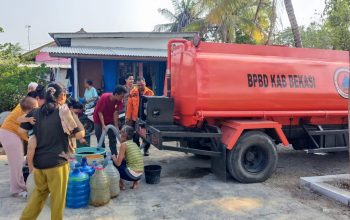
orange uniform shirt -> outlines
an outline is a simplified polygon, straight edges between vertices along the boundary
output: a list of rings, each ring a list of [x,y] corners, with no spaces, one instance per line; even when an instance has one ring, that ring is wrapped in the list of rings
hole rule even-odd
[[[130,93],[128,100],[126,112],[126,120],[128,120],[137,121],[138,115],[139,106],[140,98],[139,92],[138,88],[133,88]],[[145,89],[142,95],[147,96],[154,96],[154,92],[150,89],[147,87],[145,87]]]

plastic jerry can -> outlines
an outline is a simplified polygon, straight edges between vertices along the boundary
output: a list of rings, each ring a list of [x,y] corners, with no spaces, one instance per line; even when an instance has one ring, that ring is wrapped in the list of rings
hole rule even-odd
[[[109,178],[107,174],[101,165],[97,165],[95,172],[90,179],[90,204],[94,206],[102,206],[110,202],[110,182]]]
[[[75,168],[77,164],[79,166],[80,165],[78,161],[77,162],[75,158],[69,158],[69,160],[70,172],[72,172]]]
[[[120,178],[120,175],[117,169],[114,167],[113,162],[112,160],[109,160],[107,165],[105,169],[105,171],[107,174],[109,178],[110,182],[110,192],[111,198],[114,198],[118,196],[120,192],[119,182]]]
[[[95,170],[93,167],[88,165],[87,160],[85,157],[83,157],[81,163],[80,171],[81,171],[88,174],[90,177],[94,174]]]

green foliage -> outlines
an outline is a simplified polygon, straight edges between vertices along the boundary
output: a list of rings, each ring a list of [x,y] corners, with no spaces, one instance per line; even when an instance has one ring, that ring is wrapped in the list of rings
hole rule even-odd
[[[327,16],[325,24],[326,27],[329,31],[331,39],[332,44],[334,49],[343,50],[350,50],[350,30],[349,32],[350,24],[350,0],[326,0],[326,7],[324,13],[325,16]]]
[[[287,14],[289,19],[291,30],[293,34],[294,42],[294,46],[297,47],[302,47],[302,39],[298,24],[294,11],[292,0],[284,0],[284,3]]]
[[[326,0],[326,7],[323,14],[322,18],[315,22],[312,22],[309,26],[305,27],[299,27],[300,31],[301,38],[303,41],[303,47],[312,48],[328,49],[343,50],[350,50],[350,5],[350,0]],[[276,34],[274,44],[293,46],[294,44],[293,34],[290,27]]]
[[[16,44],[8,43],[4,43],[6,44],[0,44],[0,58],[1,60],[12,59],[19,58],[21,51],[22,50],[18,43]]]
[[[27,87],[30,82],[34,82],[43,83],[45,73],[48,73],[48,69],[44,66],[31,68],[32,67],[21,66],[21,61],[20,54],[21,48],[16,44],[6,43],[2,45],[0,44],[0,105],[0,112],[10,110],[18,104],[20,100],[27,92]]]
[[[1,26],[0,28],[0,33],[5,31],[3,29]]]
[[[22,61],[27,62],[35,61],[35,57],[37,56],[38,52],[32,52],[30,53],[26,53],[25,55],[21,55],[20,57]]]
[[[20,100],[27,92],[27,87],[30,82],[34,82],[43,83],[44,81],[44,76],[49,70],[44,66],[32,68],[28,67],[19,67],[17,64],[9,63],[5,64],[0,64],[0,112],[6,111],[10,110],[18,104]]]
[[[201,20],[202,24],[200,27],[200,31],[207,40],[230,43],[239,43],[262,44],[266,42],[270,24],[269,17],[272,13],[272,9],[271,0],[219,0],[215,1],[209,0],[200,0],[198,4],[205,11],[203,19]]]
[[[169,19],[170,23],[156,26],[155,31],[198,31],[202,39],[210,41],[233,43],[264,44],[268,43],[273,44],[287,45],[292,47],[296,45],[296,40],[303,40],[303,47],[314,48],[346,50],[350,50],[350,0],[325,0],[326,6],[322,17],[309,25],[300,27],[299,32],[292,5],[292,1],[288,0],[286,7],[291,23],[294,29],[294,36],[291,27],[274,34],[274,29],[276,18],[276,0],[172,0],[175,11],[175,14],[167,9],[159,9],[160,13]],[[273,42],[270,36],[275,36]],[[297,45],[301,46],[301,41]]]
[[[198,1],[196,0],[172,0],[173,7],[175,12],[174,13],[172,12],[168,9],[158,9],[158,12],[165,17],[171,22],[167,24],[161,24],[157,25],[154,27],[154,31],[159,32],[163,31],[176,32],[180,32],[184,30],[187,26],[199,20],[200,15],[202,12],[201,8],[198,7]]]
[[[322,24],[314,23],[314,22],[309,25],[310,26],[304,27],[306,26],[300,26],[299,28],[301,36],[303,40],[303,47],[309,48],[332,49],[331,39],[329,30]],[[274,44],[280,45],[284,45],[292,47],[296,44],[295,43],[293,35],[291,28],[287,28],[277,34],[275,40]]]
[[[238,30],[237,32],[236,30],[235,37],[235,43],[242,44],[256,44],[256,41],[255,40],[245,33]]]
[[[159,13],[168,18],[171,23],[157,25],[153,31],[169,31],[173,32],[188,31],[195,31],[199,32],[200,36],[206,40],[224,42],[251,43],[264,44],[267,40],[270,23],[269,17],[271,14],[272,9],[271,0],[219,0],[215,1],[209,0],[172,0],[175,11],[175,13],[173,13],[167,9],[158,9]]]

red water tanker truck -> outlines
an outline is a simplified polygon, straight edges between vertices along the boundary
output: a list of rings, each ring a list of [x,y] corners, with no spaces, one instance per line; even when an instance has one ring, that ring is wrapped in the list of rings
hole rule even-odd
[[[240,182],[246,183],[261,182],[269,178],[276,168],[278,158],[277,145],[285,146],[292,145],[295,150],[304,150],[309,153],[344,151],[348,150],[348,113],[347,109],[349,81],[349,53],[344,51],[248,45],[200,42],[181,39],[173,39],[168,44],[168,58],[164,96],[142,97],[139,114],[138,132],[145,140],[161,150],[170,150],[210,156],[212,171],[220,177],[226,178],[227,173]],[[179,142],[175,146],[169,142]]]

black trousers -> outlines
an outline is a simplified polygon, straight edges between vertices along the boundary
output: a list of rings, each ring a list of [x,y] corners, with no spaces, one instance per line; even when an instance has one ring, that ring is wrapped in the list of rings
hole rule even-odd
[[[117,149],[116,145],[117,143],[116,136],[112,130],[108,130],[107,134],[109,141],[109,147],[112,155],[117,154]],[[97,138],[98,143],[99,142],[102,134],[102,126],[99,124],[94,123],[95,134]],[[103,142],[102,147],[105,148],[105,144]]]
[[[133,123],[129,126],[132,126],[135,130],[133,138],[133,140],[139,147],[141,146],[140,143],[140,137],[136,130],[136,122],[134,121],[131,122]],[[150,144],[144,141],[143,140],[143,145],[142,143],[144,150],[144,152],[148,152],[149,148],[150,148]]]

